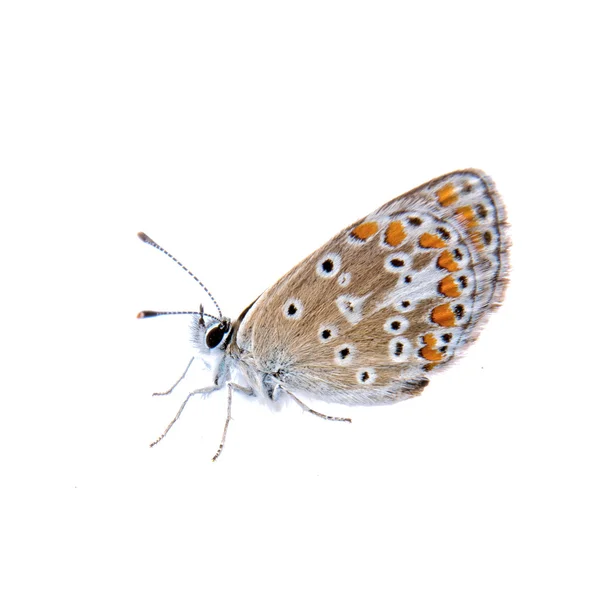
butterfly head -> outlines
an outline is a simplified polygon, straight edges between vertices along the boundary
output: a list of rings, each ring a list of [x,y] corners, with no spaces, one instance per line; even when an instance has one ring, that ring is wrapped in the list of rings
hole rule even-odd
[[[197,350],[202,354],[216,355],[223,352],[229,343],[231,335],[231,322],[228,318],[219,319],[216,317],[205,314],[201,305],[200,312],[193,319],[191,327],[192,331],[192,343]]]
[[[201,304],[199,312],[187,311],[141,311],[136,317],[141,318],[154,317],[164,315],[194,315],[192,323],[192,344],[203,355],[216,355],[224,352],[232,337],[232,327],[230,319],[223,317],[219,306],[212,294],[200,280],[176,258],[153,240],[146,234],[141,232],[137,234],[141,241],[157,249],[175,262],[193,278],[208,295],[218,312],[218,317],[206,314]]]

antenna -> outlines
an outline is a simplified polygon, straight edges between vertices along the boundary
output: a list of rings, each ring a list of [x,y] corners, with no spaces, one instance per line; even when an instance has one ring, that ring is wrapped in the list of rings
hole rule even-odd
[[[190,311],[150,311],[146,310],[138,313],[136,318],[147,318],[166,315],[195,315],[203,317],[207,317],[212,318],[222,323],[222,319],[216,317],[208,314],[204,312]]]
[[[213,296],[204,284],[188,269],[176,258],[153,240],[146,234],[140,231],[138,234],[139,239],[157,249],[166,255],[174,261],[196,281],[208,295],[215,306],[219,314],[219,321],[223,320],[221,309]],[[142,318],[167,314],[201,314],[196,312],[163,312],[143,311],[138,314],[138,318]]]

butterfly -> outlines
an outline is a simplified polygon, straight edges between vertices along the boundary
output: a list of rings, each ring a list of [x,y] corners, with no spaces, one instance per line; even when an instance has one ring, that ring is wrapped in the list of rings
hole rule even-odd
[[[215,357],[211,386],[190,392],[173,420],[152,446],[165,437],[193,395],[208,394],[227,386],[228,410],[221,443],[213,461],[222,453],[230,418],[233,391],[275,400],[284,393],[314,415],[330,420],[347,421],[351,419],[329,416],[311,409],[297,397],[298,393],[348,405],[389,403],[419,395],[428,384],[431,374],[447,366],[475,339],[490,314],[502,301],[508,274],[508,240],[504,206],[492,180],[479,170],[465,170],[448,173],[396,198],[346,228],[286,274],[248,306],[234,321],[224,317],[211,292],[188,269],[144,233],[137,234],[143,241],[161,250],[188,272],[208,294],[219,315],[188,311],[166,312],[142,311],[139,319],[166,314],[193,314],[192,341],[199,354]],[[182,381],[195,358],[191,359],[184,373],[166,395]],[[243,385],[232,381],[234,372],[240,373]]]

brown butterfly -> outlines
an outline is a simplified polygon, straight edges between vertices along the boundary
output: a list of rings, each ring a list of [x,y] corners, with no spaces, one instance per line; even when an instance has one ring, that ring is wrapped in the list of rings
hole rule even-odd
[[[261,395],[274,401],[283,392],[311,413],[330,420],[351,421],[310,410],[295,394],[299,392],[343,404],[371,404],[390,403],[420,394],[429,382],[429,374],[444,367],[475,339],[490,312],[501,302],[507,281],[508,259],[507,225],[503,205],[491,179],[480,171],[468,170],[449,173],[396,198],[345,229],[286,274],[245,309],[235,321],[223,317],[220,308],[206,287],[188,271],[209,295],[219,313],[217,317],[201,312],[140,312],[139,318],[168,314],[193,314],[193,343],[200,354],[217,357],[212,386],[190,392],[173,420],[154,444],[161,440],[180,416],[190,396],[209,393],[228,386],[228,412],[221,443],[213,461],[221,454],[231,416],[232,391]],[[186,268],[145,234],[138,236]],[[247,385],[232,382],[233,369],[240,372]],[[184,373],[167,394],[185,377],[194,357]]]

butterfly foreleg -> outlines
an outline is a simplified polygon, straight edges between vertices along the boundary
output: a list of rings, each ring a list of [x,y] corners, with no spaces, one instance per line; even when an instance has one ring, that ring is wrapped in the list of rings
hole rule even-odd
[[[292,393],[281,385],[282,384],[277,384],[275,388],[274,393],[280,390],[284,392],[294,400],[298,404],[305,410],[314,415],[326,420],[347,422],[351,423],[351,419],[349,418],[340,417],[328,415],[319,412],[312,409],[305,404],[297,397]]]
[[[223,386],[218,384],[198,389],[190,392],[180,407],[177,413],[161,435],[153,442],[149,446],[153,447],[165,437],[171,428],[180,417],[187,403],[192,396],[200,394],[201,395],[208,395],[217,390]]]
[[[175,388],[185,377],[193,362],[196,357],[192,357],[189,362],[183,373],[179,378],[167,391],[163,392],[156,392],[151,395],[155,396],[160,396],[169,395]]]
[[[231,416],[232,395],[234,390],[238,391],[250,396],[254,394],[253,388],[244,386],[231,382],[227,382],[228,394],[227,415],[225,424],[220,445],[216,453],[212,459],[213,463],[219,457],[223,449]]]

